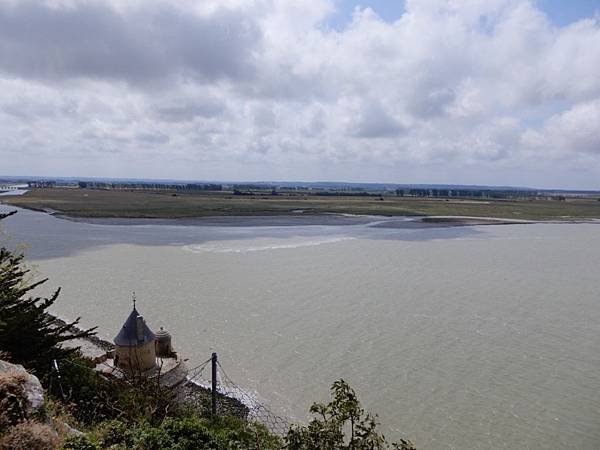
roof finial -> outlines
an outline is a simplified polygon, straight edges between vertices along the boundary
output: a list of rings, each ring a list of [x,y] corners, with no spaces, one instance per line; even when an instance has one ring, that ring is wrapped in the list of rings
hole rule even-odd
[[[134,290],[132,293],[133,308],[135,309],[136,305],[136,295]]]

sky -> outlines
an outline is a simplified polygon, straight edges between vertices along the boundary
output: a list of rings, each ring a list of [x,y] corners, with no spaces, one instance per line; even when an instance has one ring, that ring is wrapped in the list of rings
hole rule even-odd
[[[510,185],[546,188],[600,189],[600,0],[372,0],[360,2],[345,0],[0,0],[0,175],[109,177],[244,181],[272,181],[281,180]]]

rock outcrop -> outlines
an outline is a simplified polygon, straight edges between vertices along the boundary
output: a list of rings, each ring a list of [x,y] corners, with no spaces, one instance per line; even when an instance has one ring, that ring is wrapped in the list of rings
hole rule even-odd
[[[0,428],[7,427],[26,420],[38,413],[44,402],[44,390],[38,378],[26,371],[23,366],[0,360]]]
[[[17,449],[40,450],[49,450],[57,448],[59,441],[59,436],[51,422],[45,415],[43,411],[44,397],[44,390],[38,378],[25,370],[23,366],[0,360],[0,450]]]

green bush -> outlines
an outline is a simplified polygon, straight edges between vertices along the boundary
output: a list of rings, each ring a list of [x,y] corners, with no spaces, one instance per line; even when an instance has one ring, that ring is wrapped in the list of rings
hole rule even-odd
[[[402,440],[398,443],[388,444],[384,436],[377,431],[378,424],[376,417],[364,411],[361,407],[355,391],[343,380],[338,380],[331,387],[332,399],[328,404],[314,403],[309,410],[315,416],[308,426],[292,426],[285,439],[286,450],[383,450],[391,448],[401,450],[415,450],[410,441]]]
[[[276,437],[270,434],[264,426],[254,423],[249,423],[237,418],[229,417],[223,417],[212,419],[207,419],[194,416],[187,417],[167,417],[161,425],[155,426],[143,421],[129,424],[119,421],[110,421],[105,423],[96,430],[97,440],[102,448],[144,450],[160,450],[164,449],[183,450],[273,450],[282,448],[282,442]]]
[[[177,442],[177,448],[182,450],[186,449],[201,448],[206,448],[210,444],[214,444],[214,440],[204,420],[191,417],[179,419],[168,418],[159,429],[167,438]],[[140,435],[144,435],[147,431],[143,429],[138,431],[136,438]]]
[[[133,440],[133,449],[154,450],[191,448],[188,440],[183,440],[179,442],[161,428],[147,427],[136,428],[132,434]],[[201,448],[202,441],[198,441],[199,445],[195,448]]]
[[[102,450],[99,446],[84,435],[78,436],[72,436],[66,439],[61,448],[61,450]]]
[[[131,447],[133,444],[129,435],[130,427],[125,422],[118,420],[110,420],[101,424],[98,428],[96,433],[99,437],[98,440],[102,448],[113,448],[122,445],[125,447]]]

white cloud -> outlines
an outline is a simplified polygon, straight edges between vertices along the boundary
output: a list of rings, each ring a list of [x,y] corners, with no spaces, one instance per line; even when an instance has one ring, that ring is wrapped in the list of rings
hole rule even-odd
[[[286,1],[145,1],[46,0],[0,2],[0,132],[2,136],[0,174],[33,173],[127,176],[242,179],[317,178],[420,182],[446,182],[450,172],[458,183],[531,184],[530,172],[523,167],[544,163],[547,179],[534,179],[537,184],[587,187],[600,171],[600,23],[593,17],[562,28],[553,25],[532,1],[522,0],[407,0],[405,14],[394,23],[385,22],[371,9],[356,9],[350,24],[343,30],[330,30],[324,24],[336,5],[328,0]],[[586,174],[579,180],[570,171],[567,179],[560,174],[580,165],[584,157]]]
[[[596,100],[577,104],[565,112],[550,117],[541,129],[524,131],[522,139],[522,143],[525,148],[529,148],[543,152],[547,155],[552,155],[556,157],[569,158],[572,153],[586,153],[600,155],[600,98]]]

